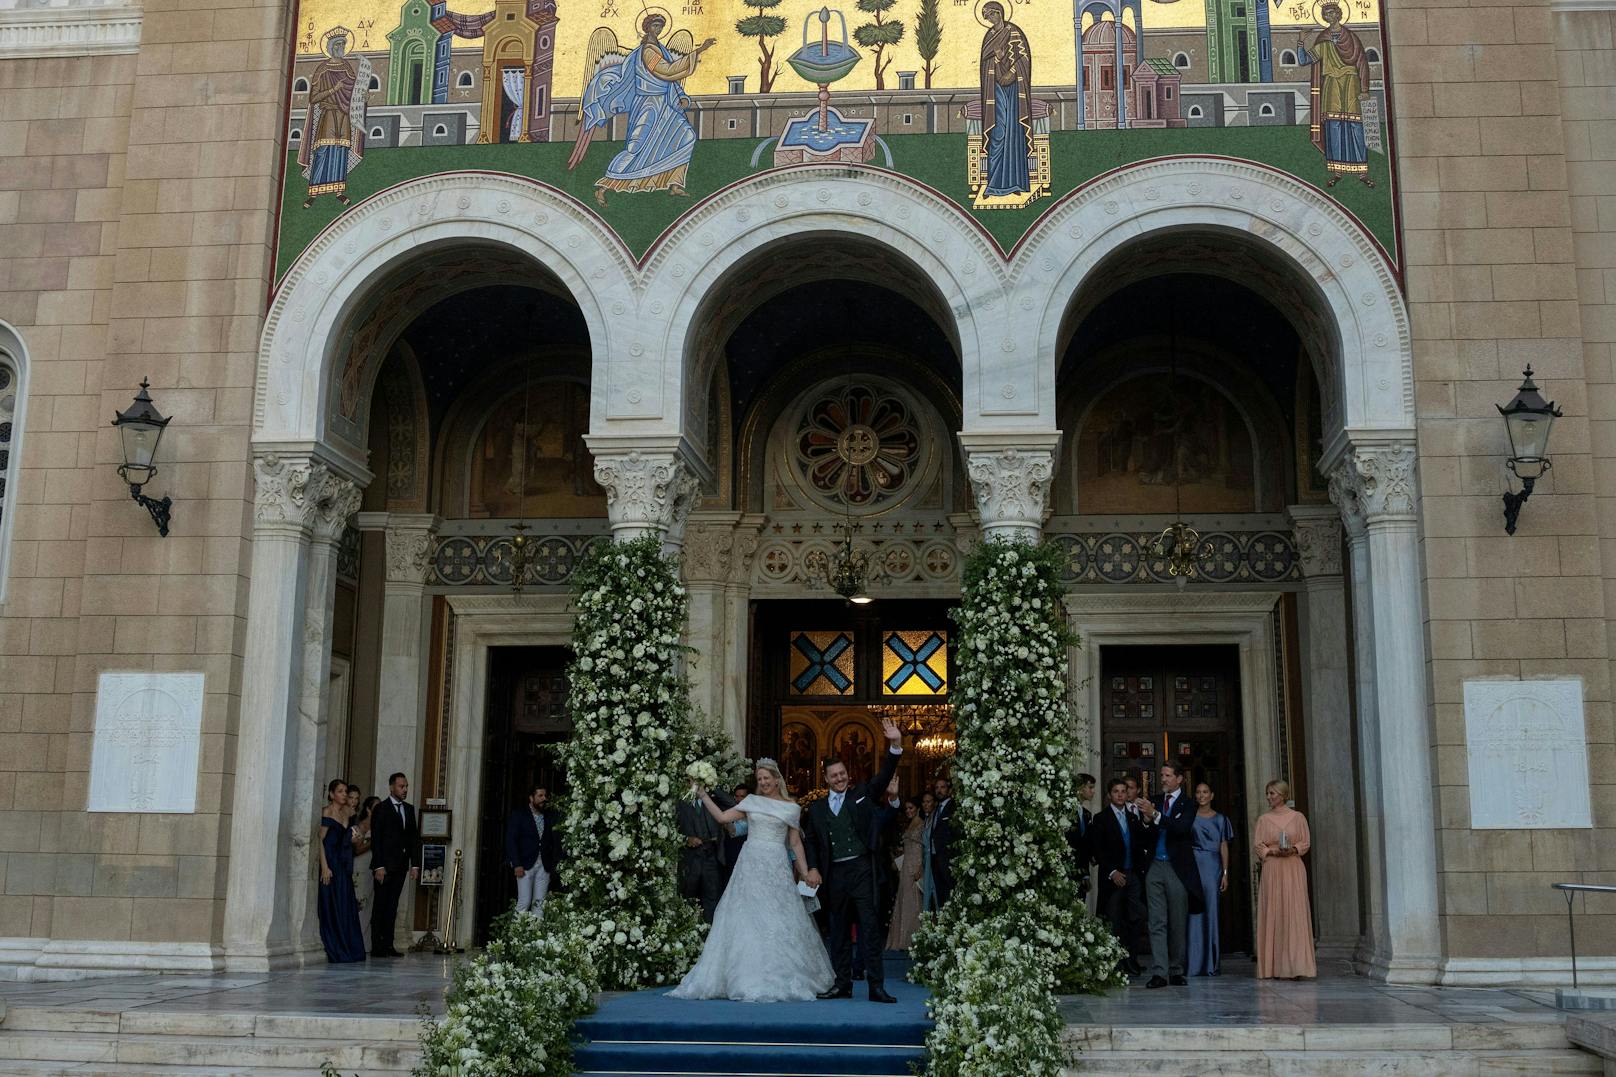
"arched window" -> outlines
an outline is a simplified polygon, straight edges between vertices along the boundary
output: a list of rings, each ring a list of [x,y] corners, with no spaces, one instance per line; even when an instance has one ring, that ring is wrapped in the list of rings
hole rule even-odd
[[[1188,118],[1197,119],[1203,117],[1203,112],[1200,106],[1196,105],[1191,105],[1188,111]]]
[[[1259,115],[1263,117],[1271,117],[1275,115],[1273,104],[1265,103],[1260,106]]]
[[[0,320],[0,604],[4,601],[7,589],[10,540],[13,529],[14,501],[20,462],[20,446],[24,413],[26,368],[25,355],[20,337],[4,322]]]
[[[378,76],[372,74],[369,79],[367,90],[371,91],[379,91],[381,88],[381,84]]]
[[[309,83],[306,78],[300,77],[294,81],[293,90],[294,93],[307,93],[309,90]]]
[[[375,126],[370,129],[369,137],[375,140],[379,140],[385,138],[385,133],[382,127],[378,126]]]
[[[471,88],[473,85],[473,74],[468,70],[460,72],[457,78],[457,88]]]
[[[1279,61],[1282,66],[1296,66],[1297,62],[1297,55],[1294,50],[1285,49],[1280,54]]]
[[[1190,59],[1187,53],[1181,51],[1174,54],[1172,58],[1172,63],[1175,68],[1183,70],[1187,70],[1190,66]]]
[[[433,133],[433,137],[446,137],[448,134],[448,130],[445,124],[439,123],[434,126]]]
[[[1381,57],[1377,49],[1371,47],[1365,49],[1365,57],[1368,63],[1381,63]]]
[[[297,142],[301,140],[302,134],[301,130],[295,127],[291,129],[289,136],[291,142]]]

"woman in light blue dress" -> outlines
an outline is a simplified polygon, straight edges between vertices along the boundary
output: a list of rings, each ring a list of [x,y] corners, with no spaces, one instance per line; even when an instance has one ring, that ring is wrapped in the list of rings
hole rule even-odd
[[[925,792],[921,799],[922,816],[924,821],[921,838],[922,861],[923,865],[922,881],[921,912],[934,911],[939,907],[932,873],[930,852],[932,823],[936,802],[933,793]]]
[[[1204,781],[1194,787],[1198,809],[1193,821],[1194,854],[1205,902],[1205,912],[1191,914],[1188,919],[1187,975],[1220,975],[1220,951],[1218,933],[1218,901],[1228,885],[1229,842],[1234,836],[1232,825],[1227,817],[1213,809],[1214,791]]]

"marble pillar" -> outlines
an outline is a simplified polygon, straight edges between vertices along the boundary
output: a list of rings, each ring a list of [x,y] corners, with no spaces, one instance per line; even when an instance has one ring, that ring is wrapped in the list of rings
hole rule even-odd
[[[1309,823],[1318,854],[1309,858],[1314,880],[1316,934],[1321,956],[1350,958],[1360,936],[1357,830],[1357,797],[1354,771],[1348,661],[1349,646],[1342,554],[1342,523],[1339,512],[1331,505],[1296,505],[1288,509],[1306,588],[1301,623],[1304,661],[1303,704]]]
[[[594,457],[594,477],[607,493],[608,515],[614,541],[628,542],[650,534],[661,536],[668,552],[676,552],[683,544],[686,518],[699,495],[699,479],[678,448],[614,448],[607,439],[591,438],[587,441]]]
[[[984,539],[1002,538],[1031,543],[1039,542],[1044,519],[1047,515],[1055,452],[1060,436],[1057,431],[1039,435],[1020,435],[1010,441],[999,435],[961,434],[960,439],[967,458],[967,470]]]
[[[1360,667],[1367,660],[1372,671],[1360,735],[1362,751],[1375,766],[1365,774],[1365,814],[1377,877],[1371,896],[1374,937],[1365,955],[1369,974],[1396,983],[1435,983],[1441,950],[1439,919],[1435,804],[1419,552],[1415,447],[1409,440],[1355,441],[1331,470],[1331,497],[1342,510],[1353,552],[1354,592]]]
[[[690,664],[693,703],[728,732],[739,751],[746,752],[746,714],[748,675],[748,605],[752,559],[760,540],[760,519],[747,519],[734,513],[712,514],[693,514],[687,526],[683,548],[683,569],[689,600],[687,640],[695,655]]]
[[[294,963],[300,939],[294,932],[294,906],[301,916],[308,891],[311,835],[300,830],[310,821],[309,780],[305,775],[303,715],[310,595],[310,540],[318,522],[334,516],[352,503],[354,484],[317,457],[264,453],[253,460],[256,483],[247,645],[244,653],[239,723],[237,728],[224,934],[227,965],[234,969],[259,971]],[[318,592],[313,601],[322,609],[329,609],[330,597]]]
[[[391,773],[404,772],[417,799],[425,786],[420,770],[423,746],[429,652],[426,577],[432,554],[435,533],[441,521],[432,514],[389,513],[385,519],[386,559],[376,743],[375,771],[370,784],[374,795],[384,795]]]

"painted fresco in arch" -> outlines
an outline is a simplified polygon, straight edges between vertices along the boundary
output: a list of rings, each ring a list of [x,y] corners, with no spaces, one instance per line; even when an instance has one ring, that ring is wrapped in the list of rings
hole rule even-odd
[[[278,265],[281,274],[323,228],[355,202],[404,180],[445,171],[478,168],[527,176],[566,190],[604,218],[638,257],[682,214],[728,183],[760,171],[826,162],[896,170],[952,198],[1008,251],[1055,200],[1119,166],[1166,155],[1211,154],[1263,162],[1326,190],[1396,258],[1380,0],[833,0],[667,0],[671,7],[630,0],[300,0]]]

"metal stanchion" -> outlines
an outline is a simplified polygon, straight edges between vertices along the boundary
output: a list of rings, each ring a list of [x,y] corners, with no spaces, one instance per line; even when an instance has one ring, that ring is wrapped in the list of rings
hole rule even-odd
[[[443,936],[437,947],[438,953],[460,953],[464,949],[455,944],[458,901],[462,870],[463,850],[457,848],[454,853],[454,861],[449,883],[443,902]]]

